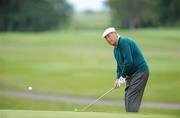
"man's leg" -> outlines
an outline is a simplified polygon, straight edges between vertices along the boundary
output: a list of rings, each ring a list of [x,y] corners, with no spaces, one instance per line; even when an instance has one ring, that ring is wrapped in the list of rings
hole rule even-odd
[[[149,73],[150,72],[146,71],[144,72],[136,73],[131,76],[127,81],[127,86],[125,90],[125,102],[126,112],[138,112],[141,104],[141,102],[143,95],[146,84],[148,79]]]

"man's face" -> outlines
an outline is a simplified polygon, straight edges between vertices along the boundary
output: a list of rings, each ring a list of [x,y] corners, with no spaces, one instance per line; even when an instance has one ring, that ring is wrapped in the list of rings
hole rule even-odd
[[[110,45],[115,46],[117,45],[117,40],[118,36],[116,32],[112,32],[107,35],[105,37],[106,40]]]

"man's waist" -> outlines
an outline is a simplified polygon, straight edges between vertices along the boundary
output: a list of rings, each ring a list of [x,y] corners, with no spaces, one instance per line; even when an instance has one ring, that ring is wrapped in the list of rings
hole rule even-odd
[[[149,71],[148,67],[146,67],[148,66],[137,69],[134,71],[133,71],[126,76],[127,79],[133,75],[137,73],[146,72],[144,71]]]

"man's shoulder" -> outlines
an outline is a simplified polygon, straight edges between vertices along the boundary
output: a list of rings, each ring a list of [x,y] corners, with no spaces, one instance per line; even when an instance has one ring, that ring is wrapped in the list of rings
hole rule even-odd
[[[120,38],[120,42],[121,44],[131,42],[131,39],[127,37],[121,36]]]
[[[126,37],[120,37],[120,43],[123,43],[121,44],[126,43],[135,43],[135,42],[132,38]]]

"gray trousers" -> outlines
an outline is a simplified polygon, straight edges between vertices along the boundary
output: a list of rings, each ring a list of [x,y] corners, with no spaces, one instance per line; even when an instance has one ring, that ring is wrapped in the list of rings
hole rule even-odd
[[[126,81],[125,96],[125,104],[126,112],[138,112],[141,104],[141,101],[143,96],[144,90],[149,76],[149,72],[147,69],[147,71],[135,73],[129,77],[128,77]]]

